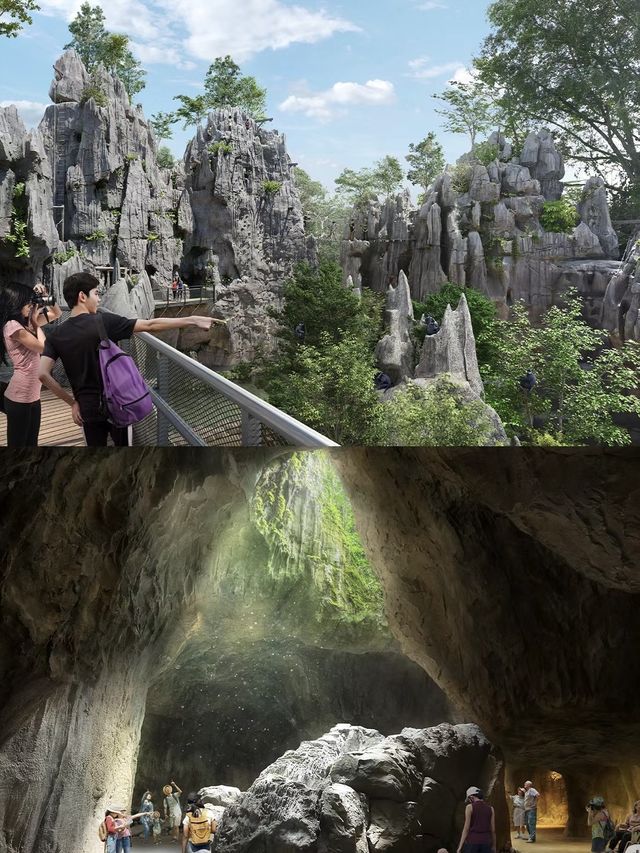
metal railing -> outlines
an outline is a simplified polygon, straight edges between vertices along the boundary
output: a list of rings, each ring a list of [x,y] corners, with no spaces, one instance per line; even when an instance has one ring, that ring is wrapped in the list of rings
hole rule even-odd
[[[239,447],[244,446],[297,446],[307,448],[321,448],[338,447],[336,443],[148,333],[134,334],[129,349],[150,388],[156,410],[133,429],[133,445],[178,446],[182,445]]]

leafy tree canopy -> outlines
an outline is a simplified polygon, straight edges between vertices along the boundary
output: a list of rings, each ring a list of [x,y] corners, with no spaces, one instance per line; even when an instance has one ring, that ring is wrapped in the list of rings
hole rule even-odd
[[[319,241],[319,253],[322,259],[329,259],[337,262],[339,258],[340,242],[350,214],[349,208],[334,195],[330,195],[321,183],[312,179],[305,170],[297,166],[294,169],[295,182],[300,196],[304,214],[306,233],[315,236]]]
[[[372,199],[382,195],[389,197],[400,188],[404,175],[402,167],[397,159],[391,156],[387,155],[376,163],[373,168],[364,168],[358,171],[346,169],[335,179],[338,195],[350,206],[362,206]]]
[[[263,120],[266,116],[266,89],[260,87],[254,77],[242,75],[240,67],[234,62],[231,56],[217,57],[206,73],[204,85],[206,101],[209,110],[218,108],[237,107],[243,110],[258,120]]]
[[[486,85],[500,89],[502,107],[512,115],[517,114],[538,125],[543,124],[554,128],[569,156],[612,183],[612,172],[625,182],[634,185],[640,183],[640,4],[635,0],[592,0],[588,3],[578,3],[573,0],[497,0],[490,6],[488,14],[493,30],[486,40],[476,64],[481,79]]]
[[[77,51],[88,71],[94,71],[100,63],[108,70],[116,74],[122,82],[131,99],[144,88],[146,73],[130,51],[129,38],[124,34],[111,33],[106,30],[104,12],[99,5],[93,6],[88,2],[84,2],[78,13],[68,27],[73,39],[65,45],[65,49],[73,48]]]
[[[152,125],[157,140],[171,139],[173,135],[172,126],[175,122],[175,116],[171,113],[159,112],[151,116],[150,123]]]
[[[445,169],[445,161],[442,147],[438,142],[434,133],[430,132],[426,138],[415,144],[411,143],[409,147],[409,153],[405,158],[410,166],[407,177],[410,182],[426,191],[433,182]]]
[[[475,150],[477,137],[493,129],[499,121],[499,113],[493,95],[481,81],[473,80],[469,82],[452,81],[444,93],[432,96],[446,104],[444,108],[435,111],[444,117],[443,129],[451,133],[468,135],[470,139],[472,152]]]
[[[16,37],[25,24],[32,24],[32,19],[29,13],[40,10],[40,8],[34,0],[0,0],[0,36],[12,37]]]
[[[209,109],[204,95],[198,95],[194,97],[183,95],[178,95],[173,98],[181,103],[173,115],[174,121],[182,121],[184,130],[191,125],[199,125],[207,116]]]

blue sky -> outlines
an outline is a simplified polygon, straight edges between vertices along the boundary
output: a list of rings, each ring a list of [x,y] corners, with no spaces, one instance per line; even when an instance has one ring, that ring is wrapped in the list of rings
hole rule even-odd
[[[207,68],[216,56],[231,53],[246,74],[254,75],[268,91],[268,104],[274,127],[286,134],[289,154],[315,178],[333,190],[333,180],[343,169],[369,166],[388,153],[403,159],[410,142],[418,142],[431,130],[437,131],[448,160],[453,161],[468,149],[466,139],[442,133],[432,94],[443,91],[449,79],[462,76],[488,31],[486,16],[489,0],[347,0],[179,0],[111,0],[103,3],[109,29],[129,34],[136,54],[148,72],[147,86],[138,97],[147,115],[173,109],[172,95],[200,92]],[[42,10],[18,38],[0,42],[0,104],[17,103],[28,125],[36,124],[47,102],[53,63],[70,37],[67,28],[82,0],[40,0]],[[178,126],[169,145],[180,157],[193,130],[183,132]]]

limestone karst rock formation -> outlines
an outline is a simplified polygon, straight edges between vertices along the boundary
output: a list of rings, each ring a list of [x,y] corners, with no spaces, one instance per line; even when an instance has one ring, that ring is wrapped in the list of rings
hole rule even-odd
[[[69,848],[99,853],[96,825],[108,799],[130,800],[136,784],[136,756],[147,713],[162,713],[173,722],[172,739],[197,740],[196,709],[217,679],[222,690],[213,714],[250,730],[251,666],[232,671],[238,678],[224,680],[224,659],[215,659],[203,679],[203,664],[219,643],[203,605],[236,613],[236,635],[227,638],[240,663],[252,633],[307,636],[318,660],[339,641],[364,654],[360,629],[330,604],[337,591],[326,580],[338,566],[328,550],[329,535],[321,552],[304,548],[306,569],[294,575],[296,547],[313,543],[321,529],[313,466],[304,485],[308,456],[281,451],[212,455],[186,449],[179,455],[162,449],[126,456],[22,453],[1,457],[0,498],[3,506],[0,581],[0,841],[4,852],[58,853]],[[560,771],[566,780],[573,829],[584,831],[584,798],[599,789],[618,814],[635,798],[640,784],[637,713],[640,580],[637,569],[640,544],[639,455],[634,451],[522,451],[348,450],[331,456],[350,495],[366,553],[383,583],[388,624],[405,654],[435,679],[462,720],[477,723],[515,771]],[[281,695],[273,702],[307,713],[339,658],[327,656],[328,666],[307,680],[280,681]],[[277,737],[257,730],[246,735],[228,726],[216,748],[251,747],[251,737],[270,745]],[[261,493],[270,505],[259,536],[247,526]],[[295,515],[281,540],[272,525],[283,508]],[[416,682],[408,678],[393,690],[403,707]],[[357,714],[371,703],[366,691],[350,697]],[[299,484],[294,490],[290,472],[279,479],[282,462],[289,462]],[[160,740],[151,743],[156,756],[171,748]],[[326,596],[329,618],[315,619]],[[309,720],[287,721],[289,735]],[[285,657],[272,648],[279,668],[288,670]],[[297,673],[315,656],[297,657]],[[217,775],[201,782],[233,784]],[[347,679],[335,696],[347,697]],[[259,694],[268,670],[254,684]],[[266,596],[279,587],[283,597]]]
[[[563,191],[564,163],[549,131],[543,130],[528,136],[518,157],[503,135],[495,132],[487,141],[496,147],[498,157],[486,167],[463,156],[452,173],[446,173],[435,181],[420,208],[416,210],[404,193],[383,206],[374,202],[366,211],[354,213],[353,234],[345,234],[341,255],[345,274],[380,292],[385,292],[403,270],[407,275],[412,298],[421,301],[447,281],[475,288],[493,300],[504,318],[515,301],[523,300],[535,318],[558,301],[569,288],[576,288],[583,301],[585,318],[595,326],[601,326],[608,284],[616,282],[609,294],[606,311],[610,319],[615,298],[626,289],[621,285],[617,234],[612,226],[603,179],[593,178],[586,182],[577,213],[579,222],[571,234],[546,231],[540,223],[545,204],[561,199]],[[625,313],[628,296],[614,306]],[[637,338],[634,322],[629,329]],[[360,239],[366,233],[367,243]]]
[[[460,804],[469,785],[481,785],[489,800],[496,803],[498,836],[502,843],[508,838],[508,819],[503,798],[502,759],[476,726],[470,725],[442,725],[429,729],[403,729],[400,733],[386,737],[374,730],[338,724],[317,740],[305,742],[267,767],[243,796],[226,810],[217,838],[217,849],[224,853],[240,853],[254,849],[334,851],[338,853],[366,853],[370,851],[422,851],[433,853],[442,846],[454,843],[460,832]]]
[[[415,365],[415,344],[413,338],[413,331],[415,320],[408,281],[405,273],[401,270],[396,287],[391,286],[387,294],[385,321],[387,328],[387,333],[379,342],[376,349],[376,361],[380,370],[390,376],[394,383],[398,383],[407,377],[412,376]]]
[[[224,366],[251,359],[259,347],[266,351],[273,345],[273,323],[268,310],[278,306],[282,285],[298,261],[315,259],[315,244],[305,236],[302,208],[284,138],[235,109],[215,110],[188,146],[184,159],[171,169],[158,166],[156,139],[139,105],[132,105],[120,80],[100,67],[89,76],[75,50],[68,50],[56,61],[48,106],[37,130],[28,134],[14,107],[0,109],[0,259],[14,269],[14,276],[32,285],[43,273],[60,298],[63,279],[78,268],[95,269],[108,285],[120,272],[130,291],[139,284],[141,292],[130,300],[130,310],[152,312],[151,289],[159,299],[166,297],[174,269],[198,294],[203,286],[217,313],[230,321],[201,354],[211,366]],[[13,243],[5,241],[11,227],[14,186],[24,183],[24,218],[28,245],[25,258],[18,257]]]

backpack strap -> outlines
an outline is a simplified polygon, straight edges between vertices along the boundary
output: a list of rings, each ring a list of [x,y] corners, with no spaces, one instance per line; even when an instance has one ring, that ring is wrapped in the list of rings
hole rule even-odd
[[[96,312],[96,320],[98,329],[100,336],[101,342],[107,342],[110,340],[105,327],[103,319],[100,312]]]

